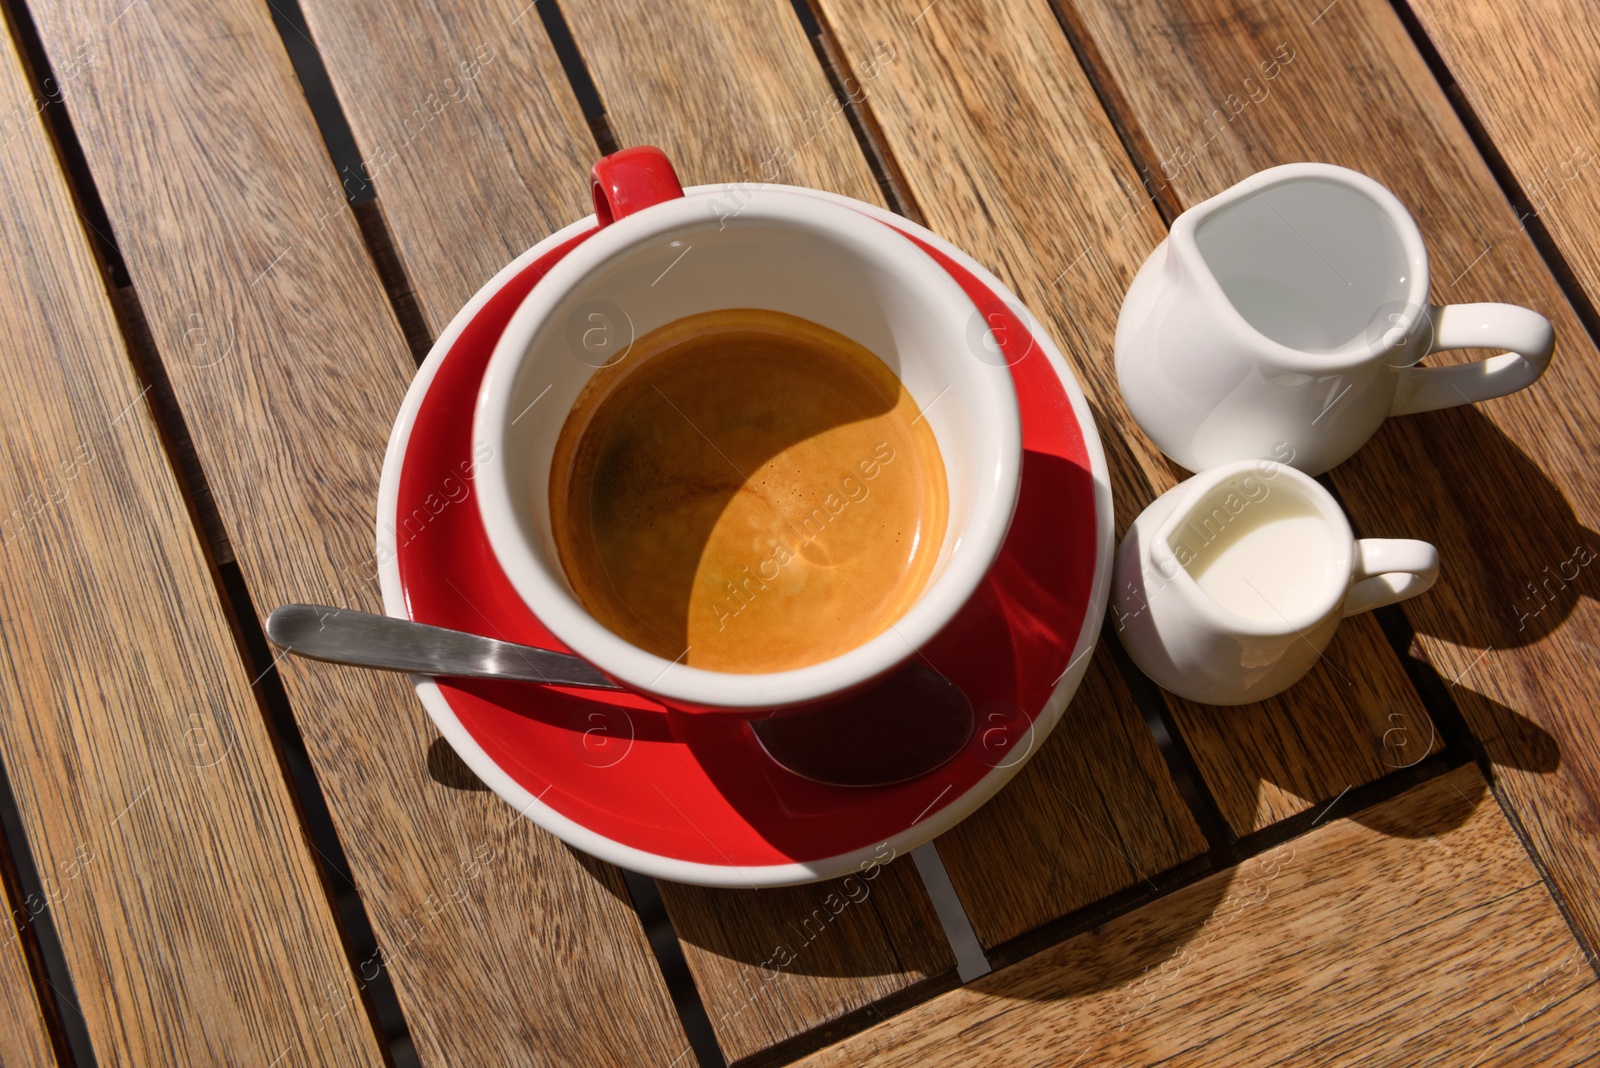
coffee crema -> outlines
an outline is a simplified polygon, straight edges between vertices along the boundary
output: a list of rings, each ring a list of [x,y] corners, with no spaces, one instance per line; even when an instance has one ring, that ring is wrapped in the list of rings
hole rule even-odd
[[[836,657],[880,634],[916,602],[938,559],[948,520],[948,492],[938,444],[921,411],[894,373],[866,348],[809,320],[766,310],[728,309],[680,318],[637,340],[624,359],[595,373],[577,399],[558,437],[549,486],[551,520],[558,556],[576,596],[589,613],[624,640],[662,657],[718,672],[755,673],[796,669]]]

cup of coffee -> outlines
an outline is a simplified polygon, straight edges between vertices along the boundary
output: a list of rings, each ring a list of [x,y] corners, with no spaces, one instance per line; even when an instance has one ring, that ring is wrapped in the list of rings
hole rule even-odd
[[[1114,341],[1118,383],[1134,419],[1163,452],[1191,472],[1242,459],[1273,458],[1315,475],[1345,460],[1371,437],[1385,418],[1487,400],[1528,387],[1548,366],[1554,345],[1550,323],[1535,311],[1509,304],[1430,305],[1428,256],[1416,223],[1398,199],[1378,182],[1350,169],[1319,163],[1297,163],[1267,169],[1183,213],[1135,277],[1123,304]],[[1480,347],[1509,349],[1484,361],[1441,367],[1416,367],[1424,357],[1443,350]]]
[[[524,299],[495,348],[478,397],[473,434],[500,459],[480,474],[476,496],[494,554],[519,594],[559,640],[620,683],[683,710],[746,712],[816,704],[861,687],[904,664],[968,602],[1001,549],[1017,499],[1021,461],[1020,419],[1009,369],[968,343],[977,309],[957,283],[911,240],[878,219],[791,187],[759,185],[682,190],[664,154],[634,147],[596,163],[593,190],[599,228],[563,257]]]

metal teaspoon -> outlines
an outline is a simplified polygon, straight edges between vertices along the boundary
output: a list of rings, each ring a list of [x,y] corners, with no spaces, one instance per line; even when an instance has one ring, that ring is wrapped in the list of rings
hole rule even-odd
[[[774,714],[746,721],[769,758],[795,774],[828,785],[865,787],[891,785],[924,776],[953,759],[969,742],[975,719],[966,693],[932,668],[913,661],[871,688],[817,709]],[[379,669],[442,676],[520,680],[550,685],[625,690],[580,657],[386,616],[324,606],[293,604],[275,609],[266,619],[266,635],[272,643],[301,657]]]

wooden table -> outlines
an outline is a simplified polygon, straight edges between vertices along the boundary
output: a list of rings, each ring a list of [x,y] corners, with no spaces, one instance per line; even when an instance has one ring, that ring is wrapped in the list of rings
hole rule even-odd
[[[1600,339],[1600,16],[1591,0],[1548,0],[1527,12],[1482,0],[1267,0],[1245,7],[1148,0],[610,0],[266,0],[8,0],[0,66],[0,327],[0,732],[3,887],[13,926],[0,949],[0,1064],[412,1064],[1575,1064],[1600,1058],[1600,733],[1599,517]],[[1559,353],[1536,388],[1478,406],[1397,419],[1328,479],[1361,534],[1425,538],[1440,546],[1445,572],[1426,597],[1349,622],[1310,679],[1262,706],[1217,710],[1170,698],[1137,675],[1107,631],[1067,716],[1023,772],[979,814],[883,874],[782,969],[763,962],[837,886],[735,892],[650,882],[570,850],[485,791],[441,741],[404,679],[275,658],[260,634],[264,611],[291,600],[380,607],[370,534],[383,444],[416,363],[464,300],[506,261],[587,210],[585,172],[598,153],[641,142],[664,147],[688,183],[777,179],[884,204],[958,243],[1015,288],[1063,347],[1091,401],[1108,451],[1120,527],[1181,475],[1131,423],[1114,384],[1110,340],[1124,288],[1176,214],[1258,169],[1298,159],[1329,160],[1373,174],[1414,210],[1432,253],[1434,300],[1523,302],[1555,322]]]

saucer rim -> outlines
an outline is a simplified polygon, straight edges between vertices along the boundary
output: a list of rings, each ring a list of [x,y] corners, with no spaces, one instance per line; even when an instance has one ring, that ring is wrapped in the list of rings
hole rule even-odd
[[[1023,759],[995,767],[936,812],[882,841],[823,858],[770,865],[726,865],[683,860],[641,850],[598,833],[546,805],[497,764],[464,727],[433,676],[410,676],[429,718],[468,767],[519,814],[585,853],[640,874],[694,885],[758,888],[810,883],[864,871],[930,841],[977,811],[1023,768],[1059,722],[1090,665],[1109,597],[1113,561],[1114,521],[1109,473],[1097,424],[1070,364],[1034,314],[1026,311],[1025,320],[1057,378],[1077,420],[1094,487],[1097,527],[1095,567],[1088,603],[1071,658],[1032,724],[1033,745]],[[502,268],[474,293],[438,337],[410,384],[390,434],[381,470],[375,520],[376,554],[384,612],[402,618],[412,618],[400,578],[399,556],[388,518],[397,513],[401,472],[414,424],[440,366],[467,326],[505,285],[524,269],[560,245],[598,226],[592,213],[548,235]],[[794,186],[773,186],[788,192],[800,192],[858,210],[924,241],[955,261],[1008,305],[1026,308],[1011,289],[959,248],[925,228],[880,207],[837,194]],[[685,194],[713,193],[734,188],[730,182],[686,187]]]

